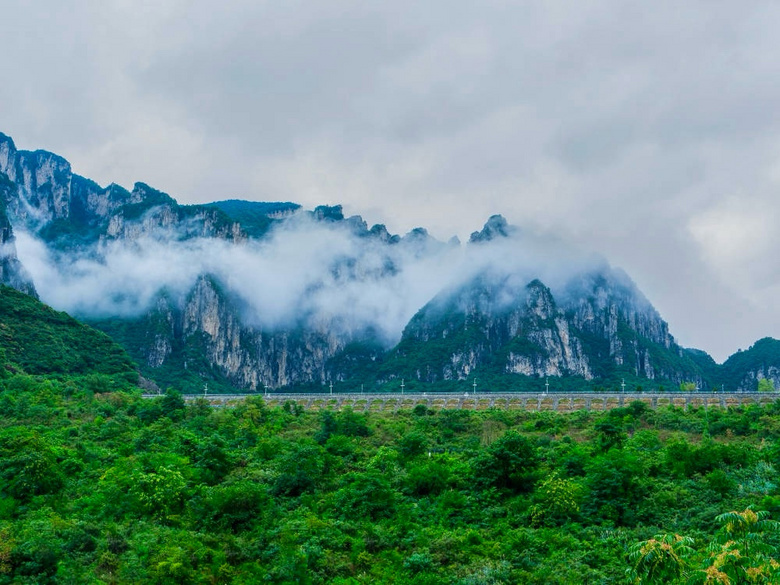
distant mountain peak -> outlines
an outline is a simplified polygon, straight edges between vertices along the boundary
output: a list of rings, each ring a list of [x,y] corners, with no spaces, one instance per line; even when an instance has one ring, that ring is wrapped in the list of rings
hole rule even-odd
[[[476,231],[471,234],[469,241],[471,243],[478,243],[490,241],[500,237],[504,238],[509,237],[517,231],[517,228],[509,225],[506,219],[501,214],[496,214],[489,218],[481,231]]]
[[[16,149],[15,143],[11,137],[1,132],[0,133],[0,145],[4,145],[8,148],[15,151]]]
[[[335,205],[331,206],[325,205],[316,206],[313,212],[315,219],[322,221],[322,220],[335,221],[342,221],[344,218],[342,205]]]

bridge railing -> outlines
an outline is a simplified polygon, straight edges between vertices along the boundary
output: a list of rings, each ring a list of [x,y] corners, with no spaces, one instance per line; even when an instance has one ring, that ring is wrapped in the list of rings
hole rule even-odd
[[[579,392],[552,391],[548,392],[481,392],[473,393],[465,392],[459,393],[443,392],[405,393],[396,392],[385,393],[272,393],[194,394],[183,394],[185,400],[194,400],[199,398],[225,400],[259,397],[269,400],[339,399],[364,400],[385,399],[403,399],[418,400],[435,398],[456,399],[490,399],[514,397],[519,398],[544,398],[548,397],[563,398],[622,398],[624,402],[628,399],[656,398],[681,398],[685,399],[735,397],[769,398],[780,399],[780,392],[733,392],[727,391],[713,392],[680,392]],[[163,394],[143,394],[143,398],[156,398]]]

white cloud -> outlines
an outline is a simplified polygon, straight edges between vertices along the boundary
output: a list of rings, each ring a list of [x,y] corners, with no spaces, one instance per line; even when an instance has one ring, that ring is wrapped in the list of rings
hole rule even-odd
[[[27,232],[18,233],[18,256],[29,271],[44,301],[59,309],[83,316],[135,316],[149,310],[161,289],[181,303],[202,273],[216,277],[244,308],[243,320],[249,325],[272,330],[294,328],[299,323],[355,335],[370,330],[389,346],[396,343],[413,315],[438,294],[466,282],[483,272],[510,274],[519,289],[536,277],[561,291],[572,276],[590,266],[603,266],[603,260],[570,249],[562,242],[524,233],[472,247],[409,237],[392,246],[370,237],[356,235],[346,223],[322,223],[302,213],[279,224],[264,239],[235,242],[211,238],[182,239],[173,232],[150,234],[134,239],[102,242],[89,249],[80,249],[77,253],[53,251]]]

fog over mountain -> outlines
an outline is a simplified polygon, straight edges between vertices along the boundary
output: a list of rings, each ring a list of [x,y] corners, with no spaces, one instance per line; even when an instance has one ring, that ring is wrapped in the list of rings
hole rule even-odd
[[[369,226],[359,215],[344,217],[342,206],[319,206],[308,210],[295,203],[228,200],[189,207],[142,182],[128,190],[114,183],[104,187],[73,172],[67,160],[51,152],[18,150],[10,137],[0,133],[0,280],[91,322],[123,345],[149,379],[195,391],[207,383],[224,390],[312,386],[337,381],[383,389],[399,378],[434,387],[449,387],[477,374],[494,388],[534,389],[542,377],[555,377],[567,384],[609,385],[630,378],[637,384],[710,386],[724,380],[741,389],[752,389],[763,378],[780,381],[780,356],[770,339],[734,366],[718,366],[705,352],[681,349],[663,318],[623,271],[565,241],[514,226],[495,214],[463,244],[456,237],[442,243],[421,227],[393,236],[382,223]]]
[[[364,222],[356,217],[337,222],[322,222],[303,210],[275,225],[262,240],[244,239],[187,238],[182,230],[164,229],[130,239],[101,240],[83,248],[60,250],[50,247],[32,232],[17,230],[17,255],[29,272],[43,300],[60,309],[87,317],[125,316],[134,318],[148,311],[162,289],[176,298],[184,297],[202,274],[212,275],[243,303],[242,320],[273,330],[290,326],[302,320],[325,321],[351,331],[376,330],[387,345],[396,343],[411,317],[441,290],[461,286],[485,271],[509,275],[523,285],[537,277],[560,292],[574,275],[599,266],[607,267],[605,260],[579,252],[562,242],[546,239],[514,230],[483,242],[463,244],[456,240],[445,244],[430,237],[424,230],[414,231],[390,246],[383,238],[367,237]],[[503,225],[503,219],[496,217],[493,222]]]

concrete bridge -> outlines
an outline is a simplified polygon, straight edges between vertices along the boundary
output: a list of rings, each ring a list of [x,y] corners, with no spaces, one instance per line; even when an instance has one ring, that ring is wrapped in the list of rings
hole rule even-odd
[[[288,401],[299,405],[308,410],[338,410],[348,407],[361,412],[392,412],[412,409],[419,404],[432,409],[483,410],[494,408],[508,410],[571,412],[579,410],[602,411],[629,405],[632,401],[639,401],[654,409],[671,405],[683,409],[703,407],[725,409],[731,407],[770,404],[780,399],[780,393],[760,393],[756,392],[738,393],[701,392],[635,393],[559,393],[471,393],[361,394],[357,393],[341,394],[280,394],[274,393],[185,395],[185,400],[190,401],[205,399],[213,406],[220,407],[235,405],[249,396],[262,397],[269,406],[281,406]],[[143,395],[150,399],[157,395]]]

